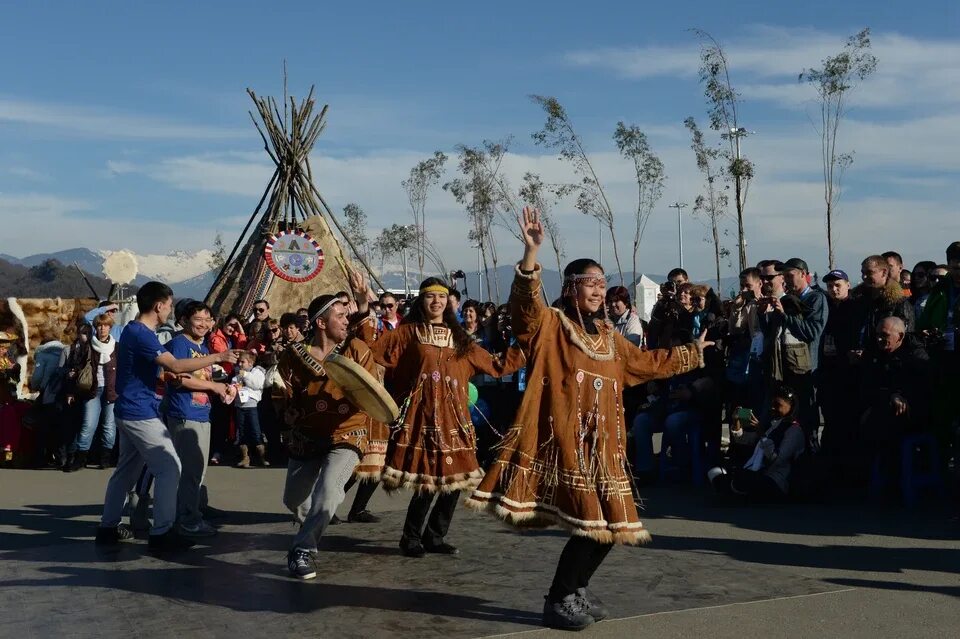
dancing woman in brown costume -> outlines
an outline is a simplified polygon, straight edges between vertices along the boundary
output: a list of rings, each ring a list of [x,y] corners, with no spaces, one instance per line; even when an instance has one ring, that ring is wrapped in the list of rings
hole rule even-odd
[[[544,235],[538,211],[524,208],[521,229],[526,249],[517,271],[510,298],[513,330],[520,346],[528,356],[528,384],[513,428],[504,436],[498,459],[465,504],[477,510],[487,510],[518,527],[559,524],[573,533],[563,551],[544,608],[544,625],[578,630],[606,616],[606,609],[586,589],[590,578],[614,544],[643,544],[651,537],[638,518],[626,462],[626,435],[622,394],[623,388],[683,373],[699,366],[704,341],[662,350],[642,351],[618,334],[604,317],[605,277],[601,266],[592,260],[577,260],[565,267],[562,309],[546,308],[541,300],[540,268],[535,259]]]
[[[402,410],[388,445],[382,480],[385,489],[409,488],[415,491],[409,506],[400,545],[404,555],[420,557],[426,552],[457,554],[457,549],[444,541],[461,490],[475,488],[483,476],[476,455],[476,436],[468,405],[468,381],[481,372],[497,377],[516,371],[524,362],[522,351],[513,347],[502,362],[475,344],[456,320],[454,313],[447,305],[448,288],[439,278],[429,278],[422,283],[409,315],[399,327],[374,339],[369,322],[359,325],[358,332],[369,346],[378,364],[387,369],[391,382],[389,390]],[[353,281],[355,298],[362,314],[366,312],[367,284]],[[430,513],[430,507],[436,493],[438,501]]]

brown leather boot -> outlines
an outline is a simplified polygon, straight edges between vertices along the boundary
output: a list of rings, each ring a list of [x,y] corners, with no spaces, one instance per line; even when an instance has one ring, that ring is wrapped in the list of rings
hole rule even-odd
[[[246,445],[239,445],[241,457],[240,461],[236,464],[235,468],[249,468],[250,466],[249,447]]]
[[[264,467],[269,467],[270,465],[266,458],[266,452],[265,445],[261,444],[257,445],[255,449],[258,460],[258,465]]]

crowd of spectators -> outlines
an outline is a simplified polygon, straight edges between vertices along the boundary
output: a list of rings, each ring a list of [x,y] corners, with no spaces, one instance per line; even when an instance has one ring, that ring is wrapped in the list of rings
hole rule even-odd
[[[815,278],[804,259],[767,259],[739,273],[739,290],[724,302],[711,287],[692,283],[682,267],[671,270],[647,322],[642,319],[623,285],[607,289],[607,313],[612,326],[637,348],[654,349],[689,343],[705,332],[710,343],[701,369],[671,379],[624,391],[633,475],[641,486],[665,478],[709,478],[721,494],[764,499],[813,496],[824,482],[833,481],[857,491],[878,484],[899,486],[904,445],[923,433],[939,453],[943,477],[960,445],[958,432],[960,368],[956,353],[957,326],[960,320],[960,241],[947,247],[945,265],[925,259],[908,271],[895,251],[864,258],[857,283],[841,268]],[[116,305],[104,304],[87,315],[72,346],[48,336],[37,350],[32,386],[42,392],[35,406],[35,421],[42,425],[37,462],[76,471],[91,463],[107,468],[116,457],[112,404],[115,393]],[[282,459],[281,424],[269,399],[278,353],[305,338],[307,309],[288,310],[275,319],[266,300],[258,300],[248,321],[232,314],[212,319],[202,342],[211,354],[239,348],[252,353],[235,366],[226,364],[214,370],[213,381],[234,387],[237,397],[211,403],[210,464],[265,465]],[[510,424],[526,384],[523,370],[506,378],[477,377],[474,416],[483,460]],[[473,342],[493,353],[503,353],[513,341],[508,306],[466,299],[453,292],[449,302]],[[404,317],[406,298],[387,291],[372,303],[379,332],[394,330]],[[159,332],[169,340],[183,329],[176,323]],[[179,323],[188,301],[179,302],[174,315]],[[659,455],[655,454],[654,434],[662,433]]]

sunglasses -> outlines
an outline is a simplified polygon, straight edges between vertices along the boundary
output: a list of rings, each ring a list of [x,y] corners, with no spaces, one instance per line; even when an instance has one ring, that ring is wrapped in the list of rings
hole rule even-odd
[[[278,328],[271,328],[270,331],[272,333],[280,333],[282,329]]]
[[[395,304],[382,304],[381,306],[384,308],[391,309],[395,307]]]
[[[781,277],[783,273],[775,273],[777,274],[769,275],[762,275],[761,278],[764,281],[772,281],[777,277]]]
[[[703,297],[695,296],[697,297],[692,297],[691,300],[695,302],[703,301],[704,298]]]
[[[266,308],[255,308],[254,311],[259,314],[261,313],[265,313],[269,310]]]

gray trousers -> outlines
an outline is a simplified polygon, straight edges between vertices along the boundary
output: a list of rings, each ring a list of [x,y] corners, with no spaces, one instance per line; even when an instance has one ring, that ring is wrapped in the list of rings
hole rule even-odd
[[[176,516],[177,494],[181,470],[181,464],[168,429],[159,418],[133,421],[117,419],[120,448],[119,463],[107,483],[101,527],[115,527],[120,524],[123,510],[128,494],[135,486],[145,464],[154,477],[154,521],[150,533],[156,535],[165,533],[173,526]]]
[[[202,515],[200,511],[201,499],[201,488],[206,471],[210,445],[210,423],[194,421],[167,416],[167,425],[182,465],[177,501],[177,519],[181,525],[194,526],[202,523]]]
[[[289,460],[283,499],[285,505],[295,516],[301,527],[292,544],[293,549],[303,549],[315,553],[319,539],[345,496],[345,487],[360,459],[355,450],[344,448],[337,448],[329,451],[323,458],[314,460]]]

